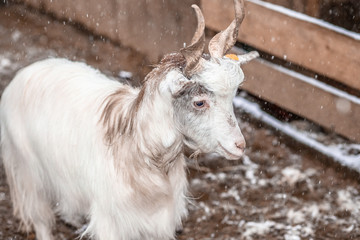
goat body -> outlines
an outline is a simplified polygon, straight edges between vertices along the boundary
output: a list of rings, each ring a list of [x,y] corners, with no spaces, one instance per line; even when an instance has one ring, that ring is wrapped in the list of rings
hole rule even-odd
[[[4,162],[14,204],[14,212],[22,221],[24,229],[29,231],[32,223],[39,239],[51,239],[50,229],[54,221],[54,212],[58,213],[64,220],[76,226],[80,226],[85,218],[90,221],[86,232],[98,239],[173,239],[175,228],[181,224],[181,217],[186,215],[185,197],[187,183],[184,168],[184,157],[181,153],[182,149],[181,138],[177,137],[171,118],[167,117],[170,106],[156,100],[160,98],[156,95],[153,102],[139,101],[139,90],[108,79],[97,71],[81,63],[75,63],[62,59],[51,59],[36,63],[22,70],[5,90],[1,103],[1,128]],[[132,108],[137,102],[137,120],[133,124],[133,129],[119,134],[120,144],[115,144],[107,138],[112,131],[129,125],[129,121],[135,121],[134,116],[130,119]],[[155,142],[164,139],[165,145]],[[158,131],[164,127],[167,131]],[[158,167],[154,168],[153,161]],[[122,118],[119,122],[118,115]]]
[[[14,213],[20,220],[25,231],[34,229],[39,240],[53,240],[51,229],[57,215],[72,225],[79,227],[86,221],[88,225],[83,234],[97,240],[174,239],[175,229],[181,227],[181,219],[187,215],[186,204],[187,183],[183,150],[184,144],[197,152],[215,152],[228,159],[239,159],[244,152],[245,142],[234,114],[232,100],[244,78],[240,65],[258,56],[256,52],[234,57],[222,57],[235,44],[238,28],[244,16],[243,0],[234,0],[236,17],[226,30],[216,34],[209,44],[210,57],[206,60],[202,55],[205,43],[204,31],[205,27],[204,19],[199,8],[194,6],[198,20],[198,26],[190,45],[173,54],[166,55],[157,67],[147,76],[141,89],[136,89],[109,79],[94,69],[83,64],[61,59],[48,59],[33,64],[21,70],[5,90],[0,105],[1,136],[3,160],[14,208]]]

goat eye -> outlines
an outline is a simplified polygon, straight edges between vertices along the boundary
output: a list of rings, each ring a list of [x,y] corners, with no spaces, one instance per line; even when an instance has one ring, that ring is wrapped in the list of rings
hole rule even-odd
[[[201,100],[199,101],[194,101],[194,106],[197,108],[201,108],[205,106],[205,100]]]

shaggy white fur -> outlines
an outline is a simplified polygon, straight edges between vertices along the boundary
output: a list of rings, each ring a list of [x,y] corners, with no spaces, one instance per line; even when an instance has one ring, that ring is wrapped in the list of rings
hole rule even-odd
[[[169,67],[163,74],[160,66],[145,83],[142,89],[136,89],[109,79],[86,64],[60,59],[49,59],[32,64],[20,71],[4,92],[1,103],[0,114],[2,149],[5,169],[10,187],[15,215],[20,219],[25,231],[30,231],[33,227],[39,240],[53,240],[51,232],[57,214],[70,224],[80,227],[87,220],[88,226],[84,234],[99,240],[132,239],[174,239],[175,230],[181,227],[181,219],[187,215],[186,203],[187,183],[183,150],[184,143],[196,150],[204,152],[217,152],[229,159],[237,159],[242,155],[245,144],[233,112],[232,101],[243,75],[238,63],[228,59],[218,59],[214,61],[206,61],[203,70],[188,80],[177,67]]]
[[[211,56],[208,61],[202,56],[205,44],[205,24],[200,8],[193,4],[198,20],[198,26],[190,45],[181,49],[179,53],[166,55],[157,67],[147,76],[141,90],[111,80],[85,64],[61,59],[49,59],[32,64],[19,72],[3,93],[0,109],[1,139],[4,164],[14,208],[14,213],[20,220],[25,231],[34,229],[38,240],[53,240],[51,231],[57,215],[72,225],[79,227],[85,222],[89,223],[82,236],[87,235],[96,240],[175,239],[175,230],[181,228],[181,219],[187,215],[186,201],[187,183],[183,150],[185,145],[195,150],[195,155],[201,152],[216,152],[228,159],[239,159],[244,152],[245,142],[234,115],[232,101],[244,77],[239,65],[259,56],[256,52],[238,56],[222,57],[235,43],[238,30],[244,16],[244,0],[234,0],[235,10],[235,19],[226,30],[219,33],[210,41],[209,51]]]

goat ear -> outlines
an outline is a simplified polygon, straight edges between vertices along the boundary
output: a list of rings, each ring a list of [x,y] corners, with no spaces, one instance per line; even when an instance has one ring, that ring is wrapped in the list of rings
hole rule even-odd
[[[256,51],[251,51],[251,52],[240,55],[230,54],[225,55],[225,57],[236,61],[241,65],[246,63],[258,57],[259,57],[259,53]]]
[[[171,93],[174,98],[181,96],[185,91],[185,90],[189,88],[195,84],[195,82],[186,78],[181,78],[172,81],[169,87]]]
[[[258,57],[259,57],[259,53],[256,51],[251,51],[251,52],[241,55],[236,56],[238,57],[238,61],[240,65],[247,63],[252,60]]]

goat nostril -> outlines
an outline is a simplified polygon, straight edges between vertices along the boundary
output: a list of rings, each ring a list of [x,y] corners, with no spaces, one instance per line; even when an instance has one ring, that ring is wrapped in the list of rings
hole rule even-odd
[[[235,143],[236,147],[242,150],[244,150],[246,147],[246,142],[244,141],[240,141],[242,142],[237,142]]]

